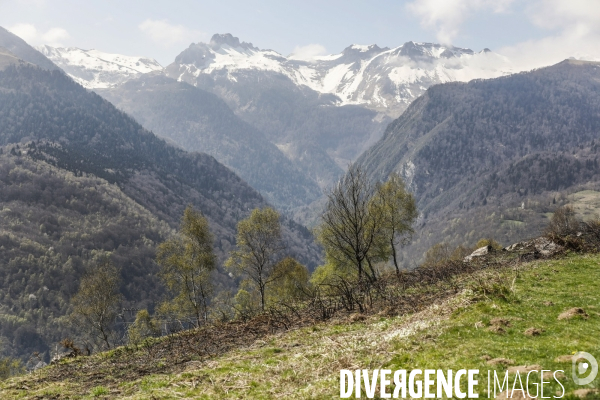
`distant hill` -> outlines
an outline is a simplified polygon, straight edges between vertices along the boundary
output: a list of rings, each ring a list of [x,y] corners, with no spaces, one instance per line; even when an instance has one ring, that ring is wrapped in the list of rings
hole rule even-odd
[[[59,70],[59,68],[51,61],[23,40],[9,31],[2,27],[0,27],[0,47],[4,48],[19,58],[29,63],[37,65],[43,69],[52,70]]]
[[[7,50],[1,47],[0,48],[0,70],[2,70],[9,66],[14,65],[21,65],[30,64],[25,61],[19,58]]]
[[[121,109],[131,115],[145,127],[160,136],[188,151],[201,151],[209,154],[232,169],[252,186],[264,195],[269,202],[284,210],[308,204],[320,196],[321,192],[316,182],[298,170],[289,159],[258,130],[235,115],[222,99],[213,94],[185,83],[160,75],[147,74],[137,79],[129,81],[111,90],[95,90],[100,94]]]
[[[406,250],[412,259],[419,258],[423,250],[436,241],[449,240],[454,244],[474,242],[478,236],[497,235],[503,240],[537,234],[545,219],[544,214],[552,211],[558,201],[566,202],[561,193],[597,188],[600,178],[597,155],[600,144],[600,64],[568,60],[550,67],[491,80],[477,80],[466,83],[449,83],[431,87],[404,112],[402,116],[389,125],[382,139],[358,159],[374,180],[383,180],[393,171],[400,172],[416,195],[424,224],[415,246]]]
[[[33,351],[44,352],[69,332],[60,319],[68,310],[68,299],[76,291],[81,274],[104,254],[109,256],[120,269],[123,280],[122,290],[130,306],[137,307],[153,306],[163,291],[155,276],[154,247],[176,228],[186,205],[192,204],[207,217],[215,237],[215,250],[221,262],[235,243],[236,223],[254,208],[268,205],[262,196],[230,170],[206,154],[185,152],[167,144],[101,97],[86,90],[60,71],[46,71],[34,66],[8,66],[0,75],[0,146],[4,146],[0,160],[0,261],[0,295],[4,299],[0,311],[3,352],[24,356]],[[284,220],[284,233],[289,252],[311,268],[318,262],[319,253],[308,230],[288,220]],[[234,280],[221,271],[216,276],[218,288],[233,288]]]

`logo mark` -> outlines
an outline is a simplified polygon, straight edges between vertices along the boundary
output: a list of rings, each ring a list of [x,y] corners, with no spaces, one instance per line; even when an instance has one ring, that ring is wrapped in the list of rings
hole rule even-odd
[[[591,383],[596,377],[598,373],[598,364],[595,358],[591,354],[584,352],[579,352],[572,356],[572,375],[574,382],[578,385],[585,385]],[[589,373],[585,378],[580,376]]]

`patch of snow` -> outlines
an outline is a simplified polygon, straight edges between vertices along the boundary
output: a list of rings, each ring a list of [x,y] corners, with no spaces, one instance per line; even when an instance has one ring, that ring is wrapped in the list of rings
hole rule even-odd
[[[62,69],[76,81],[86,88],[106,88],[113,87],[140,74],[156,71],[160,71],[164,68],[156,61],[150,58],[129,56],[102,52],[97,50],[86,50],[74,47],[66,48],[56,48],[49,46],[42,46],[37,49]]]
[[[294,158],[292,151],[292,144],[290,143],[282,143],[280,144],[276,144],[277,147],[287,158],[292,159]]]
[[[350,47],[351,49],[360,51],[361,52],[367,52],[370,48],[370,46],[368,45],[362,45],[352,44]]]

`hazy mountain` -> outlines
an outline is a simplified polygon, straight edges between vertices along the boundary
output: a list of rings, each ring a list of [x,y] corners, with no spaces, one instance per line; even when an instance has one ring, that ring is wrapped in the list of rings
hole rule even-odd
[[[467,49],[428,43],[409,42],[392,49],[376,46],[351,45],[338,54],[302,59],[295,55],[284,56],[272,50],[262,50],[229,34],[215,34],[209,43],[192,43],[163,71],[166,76],[218,95],[241,118],[259,131],[289,159],[305,177],[297,182],[308,194],[296,197],[296,201],[289,201],[296,191],[286,189],[281,194],[286,200],[274,198],[271,189],[266,189],[251,176],[258,174],[254,167],[243,173],[245,162],[233,164],[229,161],[238,159],[239,151],[235,151],[238,135],[229,136],[234,140],[220,144],[211,132],[202,132],[206,124],[198,124],[191,105],[156,116],[148,109],[150,100],[137,96],[140,105],[127,100],[130,87],[101,93],[163,136],[184,147],[189,147],[194,135],[201,135],[198,144],[206,147],[190,147],[208,152],[233,168],[270,199],[289,209],[312,201],[313,188],[306,184],[307,180],[315,182],[322,188],[328,187],[342,174],[348,164],[379,139],[386,125],[431,85],[445,82],[494,77],[507,73],[510,69],[507,59],[486,49],[477,53]],[[112,88],[139,75],[129,69],[138,58],[87,52],[76,48],[55,49],[45,46],[42,51],[76,80],[91,89]],[[105,61],[110,60],[128,60],[126,64]],[[172,121],[174,112],[183,120]],[[206,136],[212,137],[210,145],[206,141]]]
[[[216,35],[207,43],[192,44],[178,56],[173,63],[166,67],[166,75],[217,94],[242,118],[260,130],[306,173],[325,187],[336,180],[342,170],[380,137],[391,116],[397,117],[408,104],[432,85],[448,81],[495,77],[506,73],[509,69],[506,59],[488,50],[476,53],[471,50],[426,43],[409,42],[393,49],[381,48],[376,45],[364,46],[352,45],[339,54],[302,60],[293,55],[285,57],[272,50],[262,50],[229,34]]]
[[[167,67],[165,72],[168,76],[214,93],[220,97],[243,119],[258,129],[306,174],[319,183],[320,187],[326,187],[338,178],[349,162],[357,156],[380,136],[384,126],[385,118],[361,106],[341,105],[337,96],[318,92],[305,85],[299,85],[279,68],[287,60],[273,51],[262,51],[229,35],[214,35],[210,44],[193,44],[179,55],[172,64]]]
[[[96,50],[85,50],[73,47],[67,48],[56,48],[46,45],[37,48],[43,55],[50,59],[76,81],[86,88],[107,88],[116,86],[145,73],[162,70],[163,68],[156,60],[148,58],[106,53]]]
[[[28,65],[33,65],[16,56],[7,50],[0,47],[0,70],[2,70],[9,66]]]
[[[395,170],[402,175],[416,195],[426,228],[422,230],[418,252],[413,248],[409,254],[421,254],[427,244],[449,238],[456,244],[478,239],[470,236],[499,235],[503,241],[531,235],[542,225],[543,215],[562,192],[585,188],[595,188],[600,179],[597,155],[600,137],[600,63],[565,61],[554,66],[501,78],[460,83],[449,83],[432,87],[406,110],[402,116],[389,125],[382,139],[359,158],[358,162],[365,166],[373,179],[382,180]],[[535,210],[538,214],[526,216],[529,210]]]
[[[0,71],[0,147],[0,219],[1,223],[0,236],[0,294],[3,298],[0,331],[4,352],[23,355],[29,351],[43,351],[69,332],[59,318],[68,311],[68,300],[77,288],[80,275],[103,255],[108,255],[121,270],[127,305],[144,306],[158,300],[162,290],[155,277],[154,246],[169,235],[178,224],[184,208],[191,203],[207,217],[215,237],[215,249],[221,262],[234,244],[236,223],[254,208],[267,205],[262,196],[231,171],[209,155],[185,152],[167,144],[99,96],[86,90],[59,71],[46,71],[36,67],[11,65]],[[284,219],[284,233],[289,253],[313,267],[320,256],[307,229]],[[219,287],[232,287],[235,281],[221,271],[215,276]]]
[[[381,48],[375,44],[369,45],[351,45],[338,54],[319,56],[303,59],[293,54],[286,57],[272,50],[262,50],[229,34],[215,34],[209,43],[193,44],[176,58],[175,63],[167,68],[169,75],[181,80],[192,81],[201,74],[210,75],[218,71],[226,71],[229,79],[235,81],[238,74],[250,71],[268,71],[287,76],[296,86],[305,86],[319,93],[335,95],[335,105],[360,105],[396,117],[431,85],[452,81],[468,81],[473,79],[497,77],[511,72],[508,59],[486,49],[477,53],[468,49],[429,43],[408,42],[395,48]]]
[[[55,64],[20,38],[2,27],[0,27],[0,47],[4,48],[17,57],[29,63],[37,65],[42,68],[50,70],[60,69]]]
[[[283,209],[306,205],[319,197],[320,191],[316,183],[298,170],[288,158],[258,130],[235,115],[223,101],[215,95],[187,84],[159,75],[147,74],[138,79],[132,80],[111,90],[97,90],[98,93],[135,118],[146,128],[189,151],[201,151],[210,154],[226,165],[230,167],[253,187],[259,191],[273,204]]]

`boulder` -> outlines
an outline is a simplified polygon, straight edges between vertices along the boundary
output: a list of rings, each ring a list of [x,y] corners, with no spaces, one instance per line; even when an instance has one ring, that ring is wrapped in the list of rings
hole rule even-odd
[[[540,255],[546,257],[548,257],[555,254],[564,248],[549,239],[545,237],[539,237],[532,240],[524,241],[512,244],[508,246],[503,249],[504,251],[513,252],[519,252],[530,253],[534,254],[538,256]]]
[[[488,245],[477,249],[472,253],[464,258],[463,261],[465,262],[469,262],[473,260],[473,258],[481,257],[486,255],[492,252],[493,250],[492,246]]]

